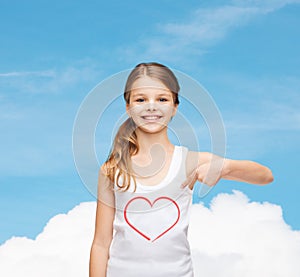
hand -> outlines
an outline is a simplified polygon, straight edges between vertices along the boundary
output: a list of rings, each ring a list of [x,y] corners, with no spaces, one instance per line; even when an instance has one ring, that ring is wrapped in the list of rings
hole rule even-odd
[[[217,160],[211,162],[203,163],[203,164],[196,167],[191,174],[185,181],[181,186],[183,188],[198,181],[207,185],[211,187],[216,185],[218,182],[222,177],[222,167],[220,163],[221,162],[218,158]]]

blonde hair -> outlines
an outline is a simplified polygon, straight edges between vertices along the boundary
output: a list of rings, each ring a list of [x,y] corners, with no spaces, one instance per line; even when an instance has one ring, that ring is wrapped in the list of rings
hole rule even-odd
[[[136,190],[136,180],[133,174],[131,174],[132,171],[131,156],[135,154],[139,151],[139,147],[135,130],[136,125],[130,116],[120,127],[114,139],[113,144],[107,159],[104,164],[104,173],[114,184],[116,171],[118,171],[116,182],[119,189],[128,190],[130,186],[130,178],[132,175],[134,182],[134,193]],[[174,105],[179,104],[178,94],[180,89],[177,79],[173,72],[167,67],[161,64],[154,62],[147,63],[140,63],[132,70],[127,79],[123,96],[127,104],[130,104],[130,95],[133,84],[136,80],[144,76],[147,76],[153,78],[162,82],[172,93]],[[124,178],[121,187],[118,182],[121,176]]]

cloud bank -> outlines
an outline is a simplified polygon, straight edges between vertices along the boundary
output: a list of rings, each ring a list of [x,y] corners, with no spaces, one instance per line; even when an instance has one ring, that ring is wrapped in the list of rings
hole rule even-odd
[[[300,256],[300,231],[294,231],[284,222],[280,206],[268,203],[250,202],[246,195],[234,190],[232,194],[220,194],[212,200],[210,207],[206,207],[202,204],[193,204],[189,230],[189,237],[195,271],[195,277],[205,276],[240,277],[296,277],[300,276],[299,260]],[[93,237],[96,202],[85,202],[77,206],[66,214],[60,214],[52,218],[45,227],[42,233],[33,240],[23,237],[13,237],[0,246],[0,276],[61,277],[71,276],[76,277],[88,276],[89,252]]]
[[[250,202],[246,195],[236,190],[233,194],[219,194],[211,203],[209,209],[201,205],[194,205],[191,216],[190,231],[190,240],[192,244],[195,266],[196,276],[249,277],[256,277],[254,276],[267,277],[275,276],[282,277],[286,276],[293,277],[300,276],[300,268],[298,262],[300,258],[300,231],[294,231],[284,222],[281,207],[273,204],[267,203]]]

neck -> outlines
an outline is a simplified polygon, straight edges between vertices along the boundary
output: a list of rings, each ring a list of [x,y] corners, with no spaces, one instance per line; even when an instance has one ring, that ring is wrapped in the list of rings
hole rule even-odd
[[[138,155],[149,155],[151,149],[157,151],[161,151],[166,152],[173,151],[173,145],[168,138],[166,130],[162,132],[154,133],[145,133],[138,129],[136,129],[137,141],[138,139],[139,146],[139,150]]]

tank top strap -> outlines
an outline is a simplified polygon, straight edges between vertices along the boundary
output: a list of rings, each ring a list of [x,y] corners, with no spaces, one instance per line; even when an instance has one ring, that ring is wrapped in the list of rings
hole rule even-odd
[[[186,171],[186,161],[188,150],[188,148],[184,146],[180,146],[180,150],[181,150],[178,158],[180,163],[180,167],[178,171],[178,176],[181,180],[185,180],[187,178]]]

